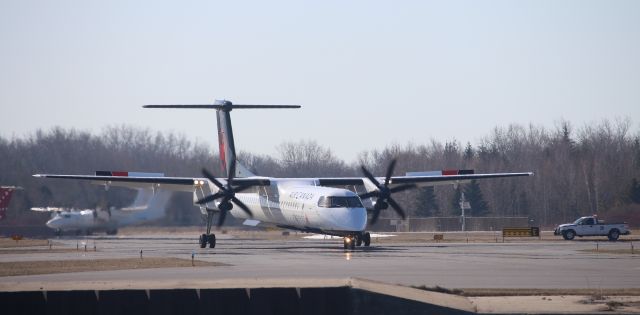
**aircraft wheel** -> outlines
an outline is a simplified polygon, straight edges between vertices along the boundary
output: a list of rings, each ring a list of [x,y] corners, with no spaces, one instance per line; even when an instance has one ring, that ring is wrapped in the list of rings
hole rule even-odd
[[[362,238],[363,238],[364,245],[365,247],[369,247],[370,245],[371,237],[369,232],[365,232]]]
[[[345,236],[343,239],[343,246],[345,250],[349,249],[351,250],[355,249],[356,243],[356,241],[354,237],[352,236]]]
[[[360,247],[361,246],[362,246],[363,241],[363,237],[359,235],[356,235],[356,246]]]
[[[200,248],[205,248],[207,244],[207,236],[206,234],[202,234],[200,237],[199,241],[200,245]]]
[[[215,234],[210,234],[208,238],[209,247],[211,248],[215,248],[216,244],[216,239]]]

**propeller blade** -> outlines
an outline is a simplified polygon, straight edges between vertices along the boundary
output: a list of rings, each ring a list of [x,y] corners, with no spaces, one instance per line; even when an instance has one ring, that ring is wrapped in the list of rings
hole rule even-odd
[[[230,199],[237,205],[246,213],[251,217],[253,217],[253,215],[252,213],[246,205],[241,201],[238,198],[234,197]]]
[[[394,159],[393,159],[389,165],[387,169],[387,173],[386,173],[384,185],[387,186],[389,185],[391,177],[395,168],[396,162],[398,160]]]
[[[219,198],[220,196],[219,197],[220,192],[217,193],[212,195],[210,195],[199,200],[196,203],[200,205],[208,203],[213,201]]]
[[[220,189],[222,190],[226,190],[226,187],[216,179],[209,171],[204,168],[202,170],[203,175],[212,182]]]
[[[218,227],[222,226],[222,225],[224,222],[226,217],[227,211],[220,211],[220,214],[218,219],[217,226]]]
[[[372,197],[378,197],[379,195],[379,191],[377,190],[369,192],[362,194],[359,195],[359,196],[362,200],[364,197],[364,199]]]
[[[373,225],[377,222],[380,212],[380,210],[376,208],[374,208],[373,213],[373,215],[371,219],[371,225]]]
[[[401,185],[390,189],[390,192],[393,193],[399,192],[410,189],[414,188],[417,186],[414,184],[404,184],[406,185]]]
[[[402,218],[403,219],[407,218],[403,210],[400,206],[400,205],[395,202],[395,200],[390,197],[387,200],[387,201]]]
[[[203,175],[217,186],[219,190],[216,194],[210,195],[199,200],[195,203],[204,204],[222,198],[218,206],[220,209],[220,216],[217,223],[218,227],[224,223],[227,213],[232,207],[233,205],[229,203],[231,201],[251,217],[253,217],[253,215],[249,208],[240,200],[234,196],[235,194],[256,186],[251,184],[240,184],[236,187],[233,186],[233,180],[235,175],[236,161],[232,159],[229,172],[227,179],[226,186],[216,179],[209,171],[204,168],[202,170]]]
[[[238,187],[233,189],[235,193],[238,193],[246,190],[255,186],[251,185],[241,185],[243,186],[238,186]]]
[[[363,166],[361,166],[361,169],[367,179],[368,178],[376,187],[380,188],[380,184],[376,178]]]

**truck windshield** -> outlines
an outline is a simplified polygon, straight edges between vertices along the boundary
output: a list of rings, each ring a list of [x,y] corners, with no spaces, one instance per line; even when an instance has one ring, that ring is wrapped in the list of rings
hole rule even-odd
[[[348,197],[326,196],[321,196],[318,202],[318,207],[331,208],[362,208],[363,206],[358,196]]]

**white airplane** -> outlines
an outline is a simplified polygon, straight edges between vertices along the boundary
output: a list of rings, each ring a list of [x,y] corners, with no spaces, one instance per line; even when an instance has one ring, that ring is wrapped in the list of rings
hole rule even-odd
[[[52,213],[52,218],[46,222],[47,226],[55,231],[57,235],[61,235],[65,232],[74,232],[78,234],[82,233],[89,234],[93,232],[103,231],[110,235],[115,235],[120,227],[139,224],[162,218],[165,214],[165,209],[172,192],[165,190],[138,189],[138,193],[133,203],[128,207],[117,209],[112,208],[104,210],[100,209],[90,209],[78,210],[67,208],[48,207],[42,208],[35,207],[30,209],[35,211]]]
[[[222,167],[226,171],[227,179],[218,179],[205,169],[201,170],[205,178],[189,177],[155,177],[133,176],[127,173],[102,173],[94,175],[69,175],[35,174],[34,177],[85,180],[108,186],[112,185],[137,188],[154,187],[170,190],[192,192],[194,201],[207,219],[206,233],[200,236],[200,247],[216,247],[216,237],[211,231],[214,214],[219,213],[217,225],[222,225],[228,213],[237,218],[245,219],[245,224],[254,226],[263,221],[283,228],[343,237],[344,249],[354,249],[356,245],[370,246],[370,233],[366,231],[368,211],[372,213],[371,224],[375,223],[381,211],[391,206],[404,220],[405,212],[392,197],[394,193],[420,186],[430,186],[446,184],[458,184],[480,179],[526,176],[534,175],[530,172],[512,173],[475,174],[469,170],[415,173],[405,176],[393,176],[395,160],[390,163],[384,177],[374,177],[365,167],[361,167],[364,177],[280,178],[256,176],[237,161],[230,112],[235,109],[300,108],[300,105],[237,105],[225,100],[218,100],[212,105],[145,105],[144,108],[210,109],[216,110],[218,131],[219,151]],[[352,189],[336,188],[330,186],[347,187]]]

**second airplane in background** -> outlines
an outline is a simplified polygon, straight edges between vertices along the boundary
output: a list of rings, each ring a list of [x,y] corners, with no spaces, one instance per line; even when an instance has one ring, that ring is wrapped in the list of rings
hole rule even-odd
[[[389,164],[384,177],[376,177],[364,167],[361,167],[364,177],[277,178],[257,176],[237,161],[230,112],[235,109],[301,108],[297,105],[237,105],[225,100],[209,105],[145,105],[146,108],[212,109],[216,111],[220,159],[227,178],[216,178],[204,168],[203,178],[185,177],[155,177],[137,176],[122,171],[109,174],[80,175],[35,174],[35,177],[83,180],[88,180],[98,184],[138,188],[159,188],[171,190],[192,192],[196,204],[207,219],[207,232],[200,236],[200,247],[216,247],[216,237],[211,231],[214,214],[218,214],[217,226],[222,225],[228,213],[237,218],[246,219],[245,224],[254,225],[264,222],[284,228],[343,237],[344,249],[354,249],[356,245],[370,246],[370,233],[366,231],[368,212],[372,213],[371,224],[375,223],[381,211],[390,207],[404,219],[406,213],[393,198],[392,194],[416,187],[465,183],[471,180],[525,176],[531,176],[531,172],[475,174],[471,171],[458,171],[413,173],[406,176],[393,176],[396,160]]]
[[[138,193],[133,203],[127,207],[116,209],[90,209],[78,210],[67,208],[48,207],[42,208],[35,207],[30,209],[35,211],[52,213],[52,218],[46,222],[47,226],[55,231],[57,235],[62,235],[63,233],[88,234],[95,232],[105,232],[110,235],[116,235],[119,228],[131,225],[138,225],[162,218],[165,214],[167,204],[171,196],[171,191],[162,190],[154,191],[151,189],[138,189]]]

